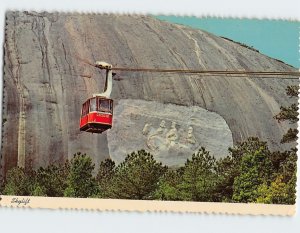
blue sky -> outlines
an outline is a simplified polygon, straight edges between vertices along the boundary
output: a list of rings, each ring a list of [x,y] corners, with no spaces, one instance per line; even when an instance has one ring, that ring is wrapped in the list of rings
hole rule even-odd
[[[262,53],[269,56],[283,61],[286,63],[298,68],[300,67],[299,56],[299,34],[300,22],[293,21],[275,20],[238,19],[233,19],[229,18],[225,19],[215,18],[180,17],[174,16],[155,16],[156,18],[174,23],[186,25],[195,28],[207,31],[219,36],[223,36],[232,39],[232,40],[244,43],[257,49]]]

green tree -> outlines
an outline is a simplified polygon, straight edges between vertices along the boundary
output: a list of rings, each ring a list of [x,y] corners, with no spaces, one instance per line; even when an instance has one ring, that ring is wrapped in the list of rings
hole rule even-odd
[[[263,184],[269,185],[271,181],[272,175],[272,169],[273,171],[272,163],[269,157],[265,152],[265,148],[262,147],[257,150],[253,152],[249,152],[243,156],[240,167],[239,174],[234,180],[233,189],[233,201],[238,202],[256,202],[259,195],[258,190],[259,186]]]
[[[278,173],[283,175],[282,176],[283,182],[287,183],[296,176],[297,166],[297,150],[298,149],[294,148],[289,151],[288,151],[284,154],[287,154],[286,158],[281,163],[279,167]]]
[[[155,190],[154,199],[163,200],[171,200],[173,201],[184,200],[184,198],[179,187],[182,181],[183,169],[178,169],[176,170],[169,170],[161,177],[159,181],[158,188]]]
[[[279,123],[283,121],[289,121],[290,123],[294,123],[298,122],[298,105],[299,104],[295,103],[290,106],[286,107],[281,106],[280,108],[280,112],[276,115],[274,117]],[[297,139],[298,131],[298,129],[294,128],[290,128],[287,132],[283,137],[281,141],[281,143],[287,143],[298,140]],[[286,94],[292,98],[293,97],[298,97],[299,87],[299,86],[294,85],[292,86],[288,86],[286,90]]]
[[[283,135],[283,137],[281,141],[281,143],[289,143],[294,141],[297,140],[298,130],[299,129],[295,129],[289,128],[291,129],[288,129],[287,133]]]
[[[278,173],[280,170],[282,165],[286,160],[288,157],[292,156],[293,151],[274,151],[273,153],[272,151],[270,158],[273,165],[274,171],[276,173]]]
[[[236,177],[240,176],[242,159],[243,159],[245,155],[249,154],[253,154],[255,151],[260,150],[268,157],[270,156],[270,152],[268,148],[267,143],[259,140],[259,138],[255,137],[249,137],[246,141],[237,143],[238,144],[229,149],[229,154],[227,157],[219,159],[216,163],[216,169],[218,176],[218,180],[216,186],[216,191],[217,201],[230,202],[232,201],[232,197],[234,192],[233,187],[234,189],[234,182]]]
[[[103,198],[110,198],[110,193],[109,191],[112,184],[112,180],[115,173],[115,162],[110,159],[103,160],[100,164],[96,178],[96,179],[98,186],[98,191],[97,196]]]
[[[125,160],[121,163],[115,168],[115,172],[110,184],[109,194],[111,198],[130,199],[153,199],[152,196],[158,185],[159,178],[167,171],[167,167],[155,161],[152,155],[143,150],[139,150],[141,151],[134,152],[126,156]]]
[[[296,174],[297,164],[297,149],[295,148],[290,149],[292,150],[282,151],[284,152],[278,151],[272,152],[271,155],[271,160],[273,165],[274,171],[274,175],[275,177],[279,175],[279,174],[283,175],[283,180],[286,184],[291,178],[292,180],[293,175]]]
[[[70,170],[66,180],[67,185],[65,190],[64,192],[64,196],[73,197],[79,197],[84,198],[89,197],[95,195],[96,191],[96,183],[95,179],[92,174],[93,171],[95,167],[96,166],[92,163],[92,159],[85,154],[81,154],[80,152],[76,153],[73,158],[70,162]]]
[[[296,185],[297,179],[296,172],[294,172],[293,175],[289,181],[288,180],[287,186],[287,190],[288,196],[285,202],[281,203],[284,204],[295,204],[296,200]]]
[[[31,193],[32,196],[47,196],[46,193],[45,189],[37,184],[36,185]]]
[[[43,193],[45,196],[54,197],[59,197],[64,196],[64,192],[67,187],[67,182],[66,177],[68,177],[70,169],[70,165],[68,161],[63,165],[50,165],[45,168],[39,168],[37,171],[37,177],[38,187],[44,191],[39,193]]]
[[[292,123],[296,123],[298,120],[298,108],[297,104],[292,104],[291,106],[285,107],[281,106],[280,109],[281,110],[276,116],[275,114],[275,118],[280,124],[280,122],[288,120],[289,121]]]
[[[270,186],[266,185],[265,183],[259,186],[258,189],[258,197],[256,201],[259,203],[274,204],[295,204],[295,189],[293,185],[290,184],[292,183],[287,183],[283,182],[283,177],[282,175],[278,175],[274,181],[272,182]]]
[[[208,151],[207,151],[202,147],[197,153],[193,154],[191,159],[188,159],[183,169],[182,180],[178,187],[182,196],[184,200],[191,201],[215,201],[215,191],[217,180],[217,175],[215,169],[216,161],[214,157],[210,155]]]
[[[297,85],[291,85],[290,87],[289,85],[286,89],[286,94],[291,97],[298,97],[299,90],[299,86]]]
[[[233,186],[234,180],[239,174],[240,158],[236,159],[229,155],[216,161],[216,170],[218,179],[216,185],[216,190],[215,194],[216,196],[216,200],[222,202],[231,202],[232,200],[233,190]]]
[[[32,171],[26,173],[24,168],[16,167],[8,171],[7,173],[5,185],[3,192],[4,195],[15,195],[26,196],[31,195],[34,188],[36,184],[36,180],[34,176],[36,174]]]
[[[292,148],[291,150],[283,152],[277,152],[277,156],[272,156],[280,160],[277,166],[277,174],[276,172],[277,177],[280,177],[280,182],[277,180],[274,185],[278,183],[282,185],[277,184],[280,187],[284,186],[288,191],[287,198],[281,199],[287,204],[291,204],[295,203],[296,181],[297,152],[297,148]],[[278,122],[287,121],[292,124],[298,122],[298,107],[297,102],[288,107],[281,107],[280,109],[281,111],[274,117]],[[283,136],[281,143],[289,143],[298,140],[298,128],[290,128]],[[286,94],[291,98],[297,98],[298,101],[299,86],[297,84],[292,86],[288,86],[286,90]],[[280,202],[274,199],[274,203]]]
[[[270,154],[270,152],[268,148],[267,142],[263,141],[260,141],[260,139],[256,137],[249,137],[246,141],[237,143],[237,145],[229,149],[230,156],[237,161],[240,162],[244,155],[255,151],[260,150],[265,154],[269,156]]]

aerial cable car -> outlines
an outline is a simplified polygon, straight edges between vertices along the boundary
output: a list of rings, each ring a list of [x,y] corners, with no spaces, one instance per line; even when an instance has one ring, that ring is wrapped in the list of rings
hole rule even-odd
[[[110,97],[112,90],[112,65],[102,61],[98,61],[95,63],[95,67],[106,70],[106,78],[104,92],[99,94],[93,94],[92,98],[87,99],[82,105],[80,121],[80,131],[95,133],[102,133],[112,127],[113,111],[113,101]]]

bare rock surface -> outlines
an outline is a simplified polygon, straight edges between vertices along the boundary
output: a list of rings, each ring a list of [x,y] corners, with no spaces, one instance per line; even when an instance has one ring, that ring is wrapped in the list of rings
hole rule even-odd
[[[104,84],[104,74],[93,67],[86,64],[83,60],[91,61],[102,60],[110,63],[114,66],[135,67],[222,70],[289,71],[295,71],[297,69],[236,43],[203,31],[160,21],[150,16],[64,13],[7,12],[5,21],[4,72],[3,115],[1,161],[1,175],[16,165],[37,167],[55,163],[62,163],[78,151],[86,153],[92,157],[97,166],[104,159],[109,157],[109,148],[106,133],[99,135],[79,132],[79,120],[82,103],[94,93],[102,92]],[[281,137],[292,126],[287,123],[277,123],[272,117],[279,112],[280,106],[290,105],[294,100],[286,96],[285,89],[288,85],[298,84],[298,81],[274,78],[262,79],[258,77],[228,77],[184,75],[180,74],[136,73],[123,71],[118,73],[113,84],[113,97],[117,110],[119,101],[126,99],[153,101],[160,103],[202,108],[219,115],[225,120],[232,134],[233,144],[255,135],[267,141],[272,150],[283,150],[292,146],[280,144]]]
[[[144,149],[154,155],[154,158],[166,165],[173,166],[183,165],[191,155],[203,147],[210,151],[217,158],[225,156],[228,148],[233,146],[233,141],[231,132],[225,120],[219,115],[197,106],[190,106],[190,107],[171,104],[164,104],[152,101],[124,99],[120,100],[114,111],[114,118],[113,122],[114,126],[107,134],[108,140],[109,153],[112,159],[118,163],[124,160],[126,155],[138,149]]]

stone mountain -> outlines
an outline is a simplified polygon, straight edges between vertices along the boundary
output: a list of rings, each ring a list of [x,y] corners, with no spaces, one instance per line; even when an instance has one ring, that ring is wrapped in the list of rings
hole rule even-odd
[[[246,46],[214,35],[207,32],[158,20],[150,16],[65,13],[7,12],[6,17],[5,35],[3,111],[1,174],[16,165],[37,167],[55,163],[60,163],[71,158],[74,153],[79,151],[91,155],[97,167],[103,159],[111,157],[118,162],[122,161],[127,153],[142,148],[149,150],[162,162],[171,165],[179,165],[199,147],[204,146],[218,157],[226,155],[228,147],[251,136],[256,136],[267,142],[272,150],[283,150],[291,146],[280,144],[281,138],[290,126],[288,123],[277,123],[272,117],[279,112],[281,106],[290,105],[293,100],[286,96],[285,89],[288,85],[299,84],[294,80],[272,78],[264,79],[250,77],[202,76],[177,74],[130,72],[119,71],[113,84],[113,95],[115,111],[113,129],[101,135],[79,132],[79,120],[82,103],[94,93],[102,92],[104,84],[104,74],[83,62],[84,58],[89,61],[103,60],[116,66],[127,67],[169,68],[215,70],[293,71],[296,69]]]

